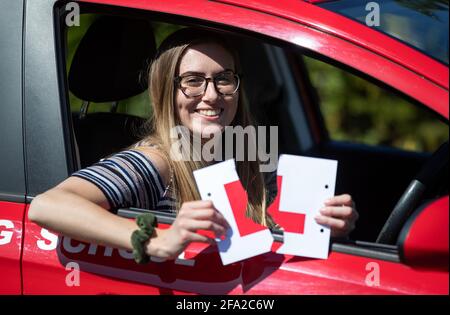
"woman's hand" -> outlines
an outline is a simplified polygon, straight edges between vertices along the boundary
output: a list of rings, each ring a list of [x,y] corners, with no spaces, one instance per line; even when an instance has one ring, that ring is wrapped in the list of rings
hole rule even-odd
[[[198,234],[196,230],[207,230],[211,231],[218,237],[225,235],[229,226],[222,214],[215,209],[212,201],[199,201],[184,202],[175,220],[169,229],[164,230],[158,229],[156,237],[150,239],[147,245],[147,253],[161,258],[172,259],[176,258],[191,242],[199,242],[215,244],[215,240],[211,238]]]
[[[359,216],[357,211],[356,211],[354,202],[351,196],[347,194],[335,196],[325,202],[325,206],[320,211],[320,215],[315,218],[317,223],[326,225],[330,227],[331,231],[331,237],[344,237],[348,235],[355,227],[355,223]]]

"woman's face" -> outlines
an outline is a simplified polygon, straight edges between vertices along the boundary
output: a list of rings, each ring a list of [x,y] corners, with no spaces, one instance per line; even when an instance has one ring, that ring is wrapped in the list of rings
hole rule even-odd
[[[236,114],[238,103],[238,98],[239,92],[227,96],[219,94],[216,90],[213,82],[209,80],[205,93],[202,95],[194,97],[188,97],[179,89],[176,90],[176,97],[175,102],[178,114],[181,122],[184,126],[188,127],[190,131],[205,138],[209,138],[211,134],[223,131],[224,127],[230,124]],[[178,76],[182,77],[191,74],[201,75],[207,78],[213,78],[223,73],[227,70],[234,70],[234,61],[232,56],[223,48],[220,45],[211,43],[193,45],[186,50],[180,61]]]

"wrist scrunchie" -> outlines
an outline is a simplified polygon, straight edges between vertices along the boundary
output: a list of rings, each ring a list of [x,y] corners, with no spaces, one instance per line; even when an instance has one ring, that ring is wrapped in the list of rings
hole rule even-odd
[[[133,256],[136,263],[141,264],[145,264],[150,261],[150,257],[146,253],[145,247],[145,243],[150,239],[154,231],[154,229],[157,224],[157,220],[156,216],[150,213],[144,213],[146,214],[141,214],[136,217],[136,222],[139,228],[139,229],[134,231],[131,236],[131,242],[133,249]]]

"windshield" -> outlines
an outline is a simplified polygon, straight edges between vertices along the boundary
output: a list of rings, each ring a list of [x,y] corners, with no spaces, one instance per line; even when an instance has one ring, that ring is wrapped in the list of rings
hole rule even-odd
[[[391,36],[397,38],[430,56],[448,65],[449,59],[449,0],[378,0],[374,1],[348,0],[341,0],[322,3],[320,6],[365,24]],[[379,8],[379,21],[374,15]],[[367,17],[369,24],[365,22]]]

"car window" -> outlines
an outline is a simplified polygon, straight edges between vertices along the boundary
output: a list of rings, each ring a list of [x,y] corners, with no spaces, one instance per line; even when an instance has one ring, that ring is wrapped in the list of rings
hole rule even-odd
[[[328,1],[319,5],[325,8],[331,10],[365,24],[367,19],[369,21],[368,25],[395,38],[399,39],[434,58],[444,63],[448,64],[449,60],[449,4],[448,0],[380,0],[371,2],[355,0],[343,0],[339,1]]]
[[[423,107],[417,105],[390,91],[338,67],[305,55],[303,59],[311,82],[317,94],[317,98],[330,139],[338,141],[347,141],[375,146],[386,146],[409,151],[426,152],[434,152],[448,137],[448,125],[440,120],[434,115]]]
[[[67,27],[67,38],[66,67],[67,71],[69,73],[73,58],[80,42],[93,22],[102,16],[102,14],[85,13],[80,15],[80,25],[76,27]],[[149,98],[146,90],[143,92],[122,100],[117,105],[116,113],[127,114],[143,118],[147,118],[150,116],[152,108],[149,104]],[[152,22],[152,26],[154,33],[157,48],[164,38],[182,26],[160,22]],[[112,105],[111,102],[90,102],[88,109],[88,113],[111,112]],[[84,101],[72,93],[69,87],[69,96],[70,108],[72,113],[80,113]]]
[[[447,138],[448,127],[424,109],[396,94],[336,66],[325,57],[319,57],[310,51],[288,44],[233,31],[242,68],[242,87],[246,100],[258,126],[277,126],[277,140],[273,139],[268,128],[266,152],[273,149],[269,145],[276,141],[278,154],[313,155],[318,152],[319,157],[339,160],[340,166],[336,193],[352,193],[362,205],[361,221],[355,239],[364,240],[373,240],[408,181],[422,161],[414,155],[409,158],[397,157],[393,158],[386,153],[378,156],[352,148],[352,154],[340,151],[336,154],[322,150],[313,130],[315,122],[309,115],[304,95],[315,90],[325,124],[319,130],[327,132],[332,140],[356,142],[373,146],[388,146],[416,152],[432,152]],[[152,108],[146,86],[126,98],[109,97],[110,101],[104,102],[94,100],[104,84],[100,80],[108,80],[107,75],[100,74],[98,82],[88,77],[78,76],[75,81],[71,75],[76,65],[76,59],[85,39],[92,31],[97,20],[114,17],[128,20],[123,27],[116,30],[110,41],[116,43],[122,30],[127,37],[130,33],[126,23],[143,22],[151,26],[151,33],[141,38],[139,42],[146,42],[152,37],[155,42],[155,48],[172,32],[184,26],[185,21],[180,18],[169,23],[162,17],[143,12],[134,12],[130,15],[82,14],[79,27],[66,27],[66,63],[69,92],[74,92],[81,81],[84,91],[69,94],[75,144],[79,152],[79,167],[84,168],[111,154],[127,148],[144,136],[140,128],[151,113]],[[296,85],[296,69],[291,59],[291,54],[301,58],[305,66],[300,71],[302,76],[308,76],[313,88],[300,89]],[[374,203],[372,195],[377,193],[384,176],[394,170],[400,171],[396,179],[390,181],[389,194]],[[114,47],[122,52],[114,58],[129,60],[135,58],[125,55],[138,51],[127,47]],[[150,51],[143,59],[139,70],[144,75],[152,56]],[[88,56],[97,52],[103,44],[109,46],[111,42],[93,41],[101,46],[91,47],[84,53]],[[363,153],[369,166],[356,163],[353,158]],[[88,74],[95,68],[97,64],[87,64]],[[102,89],[111,93],[117,93],[109,85]],[[383,172],[370,172],[381,166],[385,166]],[[105,51],[101,57],[108,58],[111,50]],[[372,178],[371,183],[364,186],[367,178]],[[387,167],[385,161],[395,161]],[[98,40],[104,38],[96,34]],[[86,86],[85,81],[93,81]],[[139,85],[146,82],[134,82]]]

